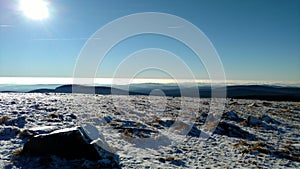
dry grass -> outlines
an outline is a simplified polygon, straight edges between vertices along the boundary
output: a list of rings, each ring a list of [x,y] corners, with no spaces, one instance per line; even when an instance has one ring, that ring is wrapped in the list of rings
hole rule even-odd
[[[17,157],[21,155],[23,150],[24,149],[18,149],[14,151],[13,150],[12,155],[13,157]]]
[[[241,141],[233,145],[235,149],[236,148],[238,149],[243,153],[252,153],[256,152],[261,153],[268,155],[273,155],[280,158],[284,158],[289,160],[296,161],[300,162],[300,157],[299,157],[295,154],[292,153],[292,147],[288,145],[280,149],[275,149],[271,147],[267,144],[261,141],[259,141],[251,143],[245,141]]]
[[[8,116],[4,116],[0,118],[0,123],[3,123],[9,120],[10,118]]]
[[[157,124],[161,122],[161,120],[159,118],[155,118],[152,122],[152,124]]]
[[[112,122],[105,124],[113,127],[117,127],[121,126],[121,124],[117,122]]]
[[[239,149],[244,153],[251,153],[256,151],[264,153],[265,149],[268,148],[268,145],[261,141],[253,142],[255,143],[250,143],[244,140],[242,141],[241,141],[233,145],[235,149],[236,148]]]
[[[238,124],[242,125],[240,126],[245,126],[247,123],[247,119],[246,119]]]
[[[247,141],[243,140],[241,141],[240,141],[232,146],[234,146],[234,148],[239,148],[241,146],[248,146],[248,145]]]

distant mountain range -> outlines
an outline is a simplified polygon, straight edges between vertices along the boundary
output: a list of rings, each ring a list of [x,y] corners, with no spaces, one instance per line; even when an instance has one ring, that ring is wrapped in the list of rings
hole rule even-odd
[[[194,92],[196,88],[189,87],[187,86],[183,88],[173,84],[167,85],[151,83],[147,83],[145,84],[134,84],[127,86],[115,86],[111,87],[107,86],[95,86],[73,85],[61,85],[55,88],[40,88],[28,91],[28,93],[80,93],[109,95],[113,94],[114,95],[161,95],[163,94],[167,96],[179,97],[183,94],[180,92],[184,90],[185,96],[192,97],[196,96]],[[236,85],[234,86],[227,86],[226,92],[227,92],[227,98],[246,99],[271,100],[276,101],[300,101],[300,87],[285,87],[281,86],[261,85]],[[207,98],[211,97],[211,86],[198,86],[199,96],[202,98]],[[215,88],[218,94],[221,90],[222,92],[221,88]],[[154,89],[157,89],[163,92],[153,92]],[[3,92],[21,92],[19,91],[7,91],[0,91]]]

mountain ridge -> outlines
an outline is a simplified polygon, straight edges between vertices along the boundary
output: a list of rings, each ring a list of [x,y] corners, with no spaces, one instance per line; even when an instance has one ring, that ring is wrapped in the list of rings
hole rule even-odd
[[[28,93],[85,93],[89,94],[118,95],[157,95],[154,93],[150,93],[155,89],[161,90],[166,96],[181,97],[181,91],[184,90],[188,95],[183,96],[192,97],[196,95],[188,92],[194,91],[195,88],[188,87],[184,88],[181,88],[176,85],[171,86],[157,85],[152,86],[140,84],[135,84],[127,86],[112,87],[106,86],[94,86],[76,85],[68,84],[59,86],[54,89],[43,88],[29,91]],[[261,100],[284,101],[300,101],[300,87],[287,87],[267,85],[236,85],[232,86],[226,86],[227,98],[244,99],[256,99]],[[207,98],[211,97],[211,92],[212,90],[210,86],[198,86],[199,96],[203,98]],[[221,88],[217,87],[215,91],[217,92],[222,92]]]

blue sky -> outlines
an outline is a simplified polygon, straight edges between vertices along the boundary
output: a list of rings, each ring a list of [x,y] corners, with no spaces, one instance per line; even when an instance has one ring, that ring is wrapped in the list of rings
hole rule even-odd
[[[223,64],[227,79],[236,80],[292,81],[300,81],[300,0],[294,0],[211,0],[201,1],[155,0],[151,1],[145,0],[128,0],[124,1],[108,0],[55,0],[49,1],[49,18],[42,20],[33,20],[25,16],[19,9],[17,0],[0,0],[0,77],[72,77],[78,54],[88,38],[101,27],[113,20],[126,15],[141,12],[161,12],[176,15],[192,23],[204,32],[213,44],[217,51]],[[206,71],[193,52],[181,43],[173,39],[157,35],[144,35],[142,36],[132,37],[115,46],[107,55],[99,67],[96,77],[111,77],[117,66],[124,58],[134,52],[146,48],[159,48],[170,51],[180,57],[189,67],[198,79],[208,79]],[[150,71],[140,75],[149,78],[168,77],[156,71]],[[169,66],[175,66],[170,61]]]

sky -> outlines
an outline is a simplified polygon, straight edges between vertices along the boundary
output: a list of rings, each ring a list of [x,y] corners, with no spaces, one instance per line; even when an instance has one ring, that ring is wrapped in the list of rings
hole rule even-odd
[[[72,77],[77,60],[81,50],[89,38],[99,29],[114,20],[127,15],[144,12],[155,12],[166,13],[180,17],[195,25],[207,36],[216,50],[224,67],[224,72],[227,80],[276,81],[293,81],[300,82],[300,0],[191,0],[187,1],[179,0],[137,0],[50,0],[46,1],[49,14],[43,18],[33,18],[37,17],[43,17],[42,13],[30,15],[20,8],[20,0],[0,0],[0,77]],[[178,57],[191,71],[196,79],[209,79],[205,66],[193,51],[183,43],[170,37],[153,34],[144,34],[128,38],[117,44],[107,53],[98,67],[95,78],[111,78],[126,58],[135,52],[145,49],[154,48],[169,51]],[[181,72],[181,65],[177,65],[173,59],[165,60],[161,63],[175,72],[169,72],[153,69],[137,71],[135,76],[141,78],[175,78],[171,75],[176,73],[176,78],[183,78],[187,76]],[[160,62],[157,58],[164,58],[164,52],[159,56],[147,56],[136,64],[153,62],[154,57],[156,62]],[[127,66],[125,70],[118,73],[117,77],[126,77],[132,66]],[[32,11],[38,9],[33,7]],[[135,25],[139,27],[144,25]]]

